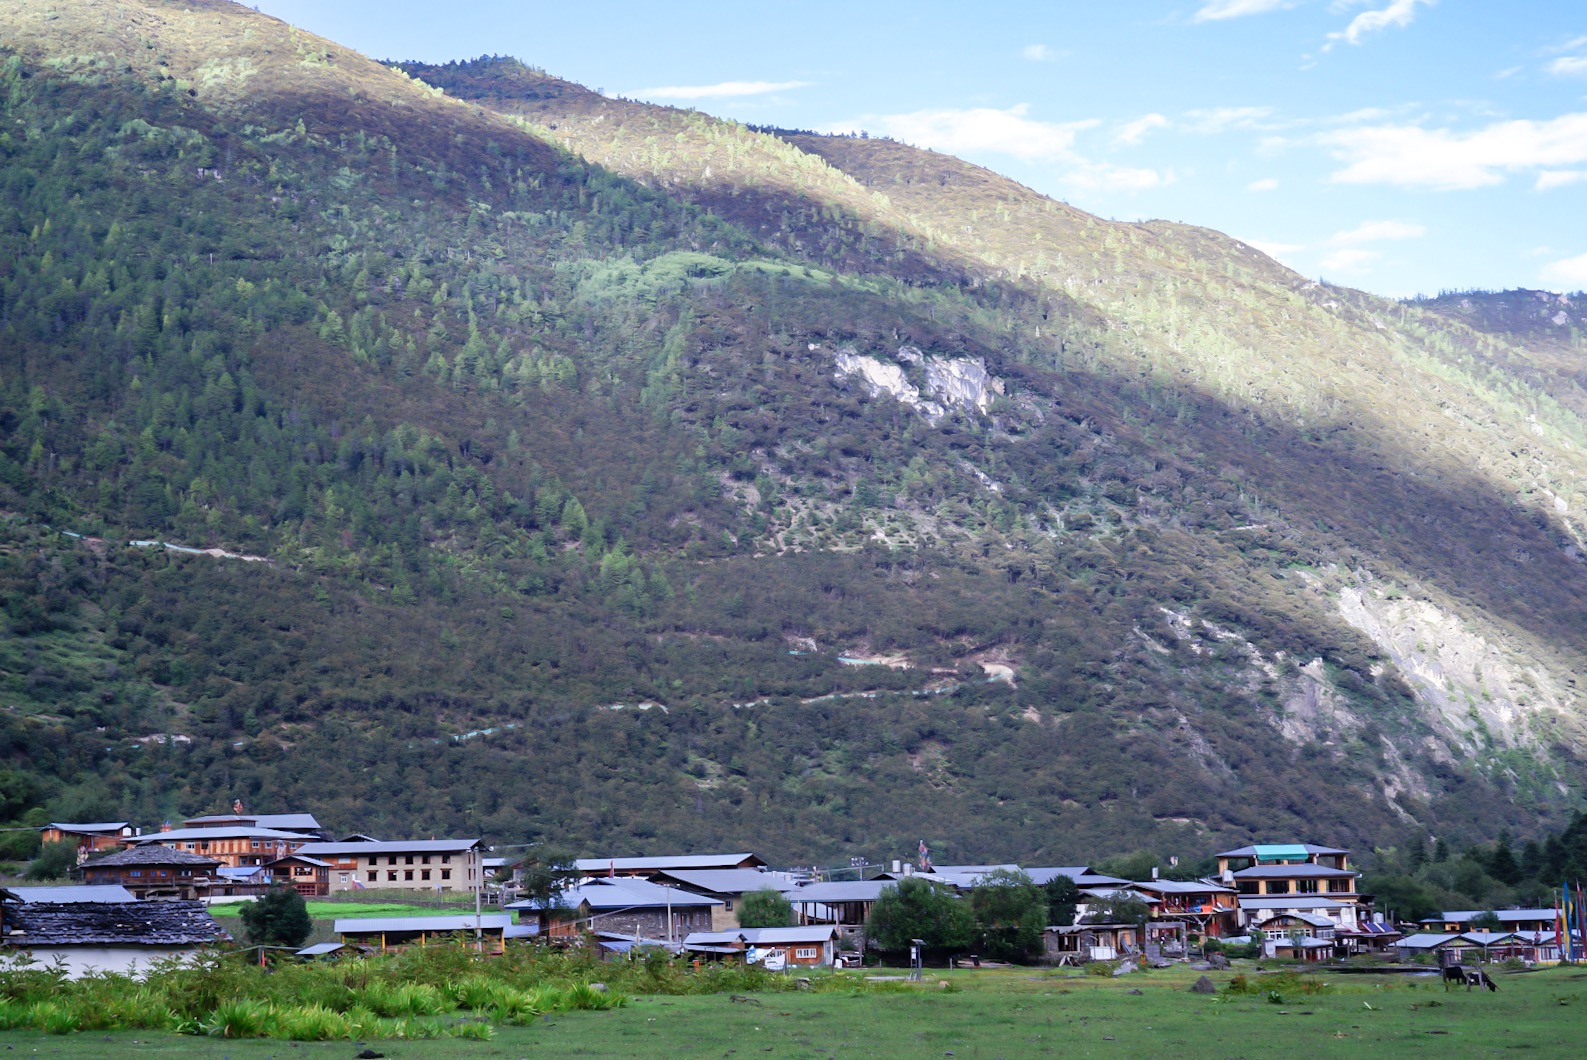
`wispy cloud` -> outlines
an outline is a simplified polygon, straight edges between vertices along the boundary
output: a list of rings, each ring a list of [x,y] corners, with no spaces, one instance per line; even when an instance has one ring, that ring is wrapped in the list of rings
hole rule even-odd
[[[1545,283],[1575,290],[1587,289],[1587,252],[1580,255],[1549,263],[1541,269],[1540,274]]]
[[[1577,170],[1542,170],[1538,174],[1534,188],[1537,191],[1545,191],[1581,182],[1587,181],[1587,171]]]
[[[1327,51],[1341,41],[1358,46],[1365,35],[1390,27],[1403,28],[1411,24],[1415,16],[1415,9],[1420,5],[1432,5],[1435,0],[1391,0],[1387,8],[1363,12],[1354,17],[1344,30],[1328,34],[1323,50]]]
[[[1385,184],[1443,190],[1464,190],[1503,183],[1506,173],[1587,163],[1587,113],[1575,113],[1544,121],[1521,120],[1498,122],[1468,133],[1409,125],[1377,125],[1324,133],[1317,140],[1347,165],[1330,176],[1334,182],[1351,184]]]
[[[1075,147],[1079,133],[1101,126],[1101,120],[1091,119],[1059,123],[1042,121],[1029,117],[1029,104],[1019,104],[1006,109],[984,108],[936,109],[897,114],[870,115],[837,125],[836,129],[864,129],[905,142],[958,155],[1004,154],[1030,163],[1055,163],[1059,178],[1072,186],[1093,190],[1140,190],[1162,186],[1174,180],[1173,172],[1122,166],[1087,159]]]
[[[1293,0],[1210,0],[1193,15],[1193,21],[1198,22],[1219,21],[1264,13],[1293,6]]]
[[[636,96],[648,98],[697,99],[759,95],[810,87],[813,82],[799,81],[770,82],[766,81],[728,81],[710,85],[684,86],[665,86],[640,89],[636,92]]]
[[[1306,245],[1254,240],[1248,240],[1243,241],[1248,245],[1278,260],[1282,260],[1295,253],[1305,249]]]
[[[1190,132],[1212,135],[1231,129],[1256,129],[1274,127],[1263,121],[1273,114],[1274,108],[1270,106],[1245,106],[1196,109],[1186,112],[1187,126]]]
[[[1037,62],[1050,61],[1057,57],[1048,45],[1041,43],[1034,43],[1024,47],[1021,52],[1022,57],[1028,61]]]
[[[1419,224],[1391,220],[1364,222],[1354,228],[1335,233],[1328,241],[1333,246],[1345,246],[1385,240],[1401,240],[1421,237],[1426,231],[1425,227]]]
[[[986,108],[930,109],[891,115],[872,115],[852,124],[856,128],[864,128],[913,144],[953,153],[986,151],[1009,155],[1027,161],[1072,158],[1076,134],[1101,124],[1096,118],[1057,124],[1028,118],[1029,104],[1019,104],[1006,109]]]
[[[1114,144],[1125,145],[1135,145],[1141,143],[1147,134],[1154,129],[1167,127],[1170,123],[1168,118],[1158,113],[1150,113],[1120,126],[1113,138]]]
[[[1587,55],[1576,55],[1574,56],[1563,56],[1555,59],[1548,64],[1546,68],[1549,73],[1555,76],[1587,76]]]
[[[1370,271],[1370,265],[1383,257],[1380,252],[1363,248],[1354,247],[1338,249],[1328,254],[1319,262],[1320,268],[1326,272],[1341,273],[1362,273]]]
[[[1263,192],[1275,190],[1279,187],[1279,183],[1276,179],[1270,178],[1264,178],[1252,182],[1247,185],[1246,190],[1252,192]]]

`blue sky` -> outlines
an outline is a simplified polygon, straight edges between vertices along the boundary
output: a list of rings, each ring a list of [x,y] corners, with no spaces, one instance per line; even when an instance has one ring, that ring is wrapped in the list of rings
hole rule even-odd
[[[1100,216],[1125,220],[1161,218],[1215,228],[1263,248],[1302,273],[1392,296],[1470,288],[1587,289],[1587,5],[1578,0],[1134,0],[870,3],[832,0],[655,3],[618,0],[589,5],[513,0],[258,0],[259,9],[377,58],[437,60],[508,54],[591,88],[761,124],[829,131],[865,130],[958,155]]]

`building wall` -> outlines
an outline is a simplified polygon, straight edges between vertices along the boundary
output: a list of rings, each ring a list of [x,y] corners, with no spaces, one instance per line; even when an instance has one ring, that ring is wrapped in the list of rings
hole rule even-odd
[[[666,908],[632,910],[607,914],[596,912],[591,927],[596,930],[631,936],[636,933],[643,937],[666,939],[668,927]],[[690,907],[680,908],[675,906],[672,915],[673,940],[681,942],[689,933],[713,930],[711,909],[716,907]]]
[[[483,882],[482,853],[477,849],[464,853],[387,853],[323,859],[334,862],[328,878],[331,893],[365,889],[441,890],[447,892],[471,892]]]
[[[67,978],[73,980],[92,974],[117,974],[141,977],[149,973],[154,963],[175,958],[185,962],[189,961],[200,951],[199,947],[117,946],[70,946],[50,947],[42,946],[28,949],[41,966],[48,967],[60,961],[65,969]]]

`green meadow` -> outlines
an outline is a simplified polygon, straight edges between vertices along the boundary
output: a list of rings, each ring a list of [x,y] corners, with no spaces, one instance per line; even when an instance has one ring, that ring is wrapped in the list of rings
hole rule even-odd
[[[856,973],[817,978],[814,989],[694,994],[636,994],[612,1009],[550,1012],[515,1025],[493,1024],[490,1039],[316,1041],[248,1040],[137,1031],[48,1035],[33,1031],[0,1032],[0,1047],[64,1057],[98,1057],[114,1053],[142,1057],[342,1057],[368,1046],[388,1057],[673,1056],[816,1058],[901,1056],[979,1058],[1042,1056],[1340,1057],[1522,1053],[1534,1056],[1578,1056],[1583,1052],[1587,972],[1571,968],[1497,974],[1498,993],[1445,989],[1433,976],[1369,975],[1245,970],[1246,992],[1231,992],[1236,973],[1213,973],[1219,993],[1209,996],[1188,992],[1198,973],[1175,968],[1115,979],[1039,970],[930,973],[924,982],[871,981]],[[460,1010],[438,1018],[455,1023],[489,1018]]]

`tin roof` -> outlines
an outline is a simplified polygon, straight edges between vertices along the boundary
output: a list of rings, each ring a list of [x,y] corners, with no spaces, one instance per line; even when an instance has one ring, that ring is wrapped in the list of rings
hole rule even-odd
[[[639,857],[597,857],[576,859],[575,868],[580,872],[594,875],[610,871],[632,871],[688,869],[729,869],[742,867],[745,861],[761,867],[766,863],[752,852],[722,854],[667,855]]]
[[[465,853],[479,847],[480,839],[420,840],[373,842],[310,842],[298,848],[296,854],[317,857],[441,853]]]
[[[741,941],[747,945],[770,945],[828,941],[835,937],[838,928],[832,925],[809,925],[801,927],[773,928],[742,928],[719,932],[692,932],[684,940],[684,946],[729,945]]]
[[[894,881],[882,880],[864,881],[842,881],[810,884],[782,891],[784,897],[794,903],[814,903],[833,904],[838,903],[875,901],[884,889],[895,886]]]
[[[102,835],[119,831],[128,826],[130,822],[123,821],[119,822],[83,823],[68,823],[52,822],[44,827],[51,828],[64,832],[89,835]]]
[[[722,900],[673,887],[665,887],[645,880],[628,877],[602,878],[585,881],[565,889],[552,906],[559,908],[575,908],[586,902],[594,911],[642,908],[666,908],[669,904],[676,909],[725,905]],[[526,899],[503,907],[516,910],[539,910],[544,906],[536,899]]]
[[[405,917],[341,918],[335,919],[333,930],[339,934],[363,934],[416,932],[445,933],[471,931],[477,926],[484,930],[499,931],[511,925],[512,917],[508,914],[482,914],[478,917],[472,914]]]
[[[791,878],[783,873],[762,872],[758,869],[706,869],[702,870],[682,869],[664,870],[656,874],[703,893],[720,894],[741,894],[764,889],[781,890],[790,884]]]
[[[253,826],[237,825],[227,826],[174,829],[170,831],[149,833],[130,839],[135,845],[146,845],[171,841],[192,841],[226,839],[253,839],[301,842],[306,838],[300,833]]]
[[[1332,855],[1348,855],[1348,850],[1302,843],[1298,844],[1257,844],[1218,853],[1216,857],[1222,858],[1247,857],[1259,860],[1267,860],[1284,857],[1304,857],[1317,854]]]

